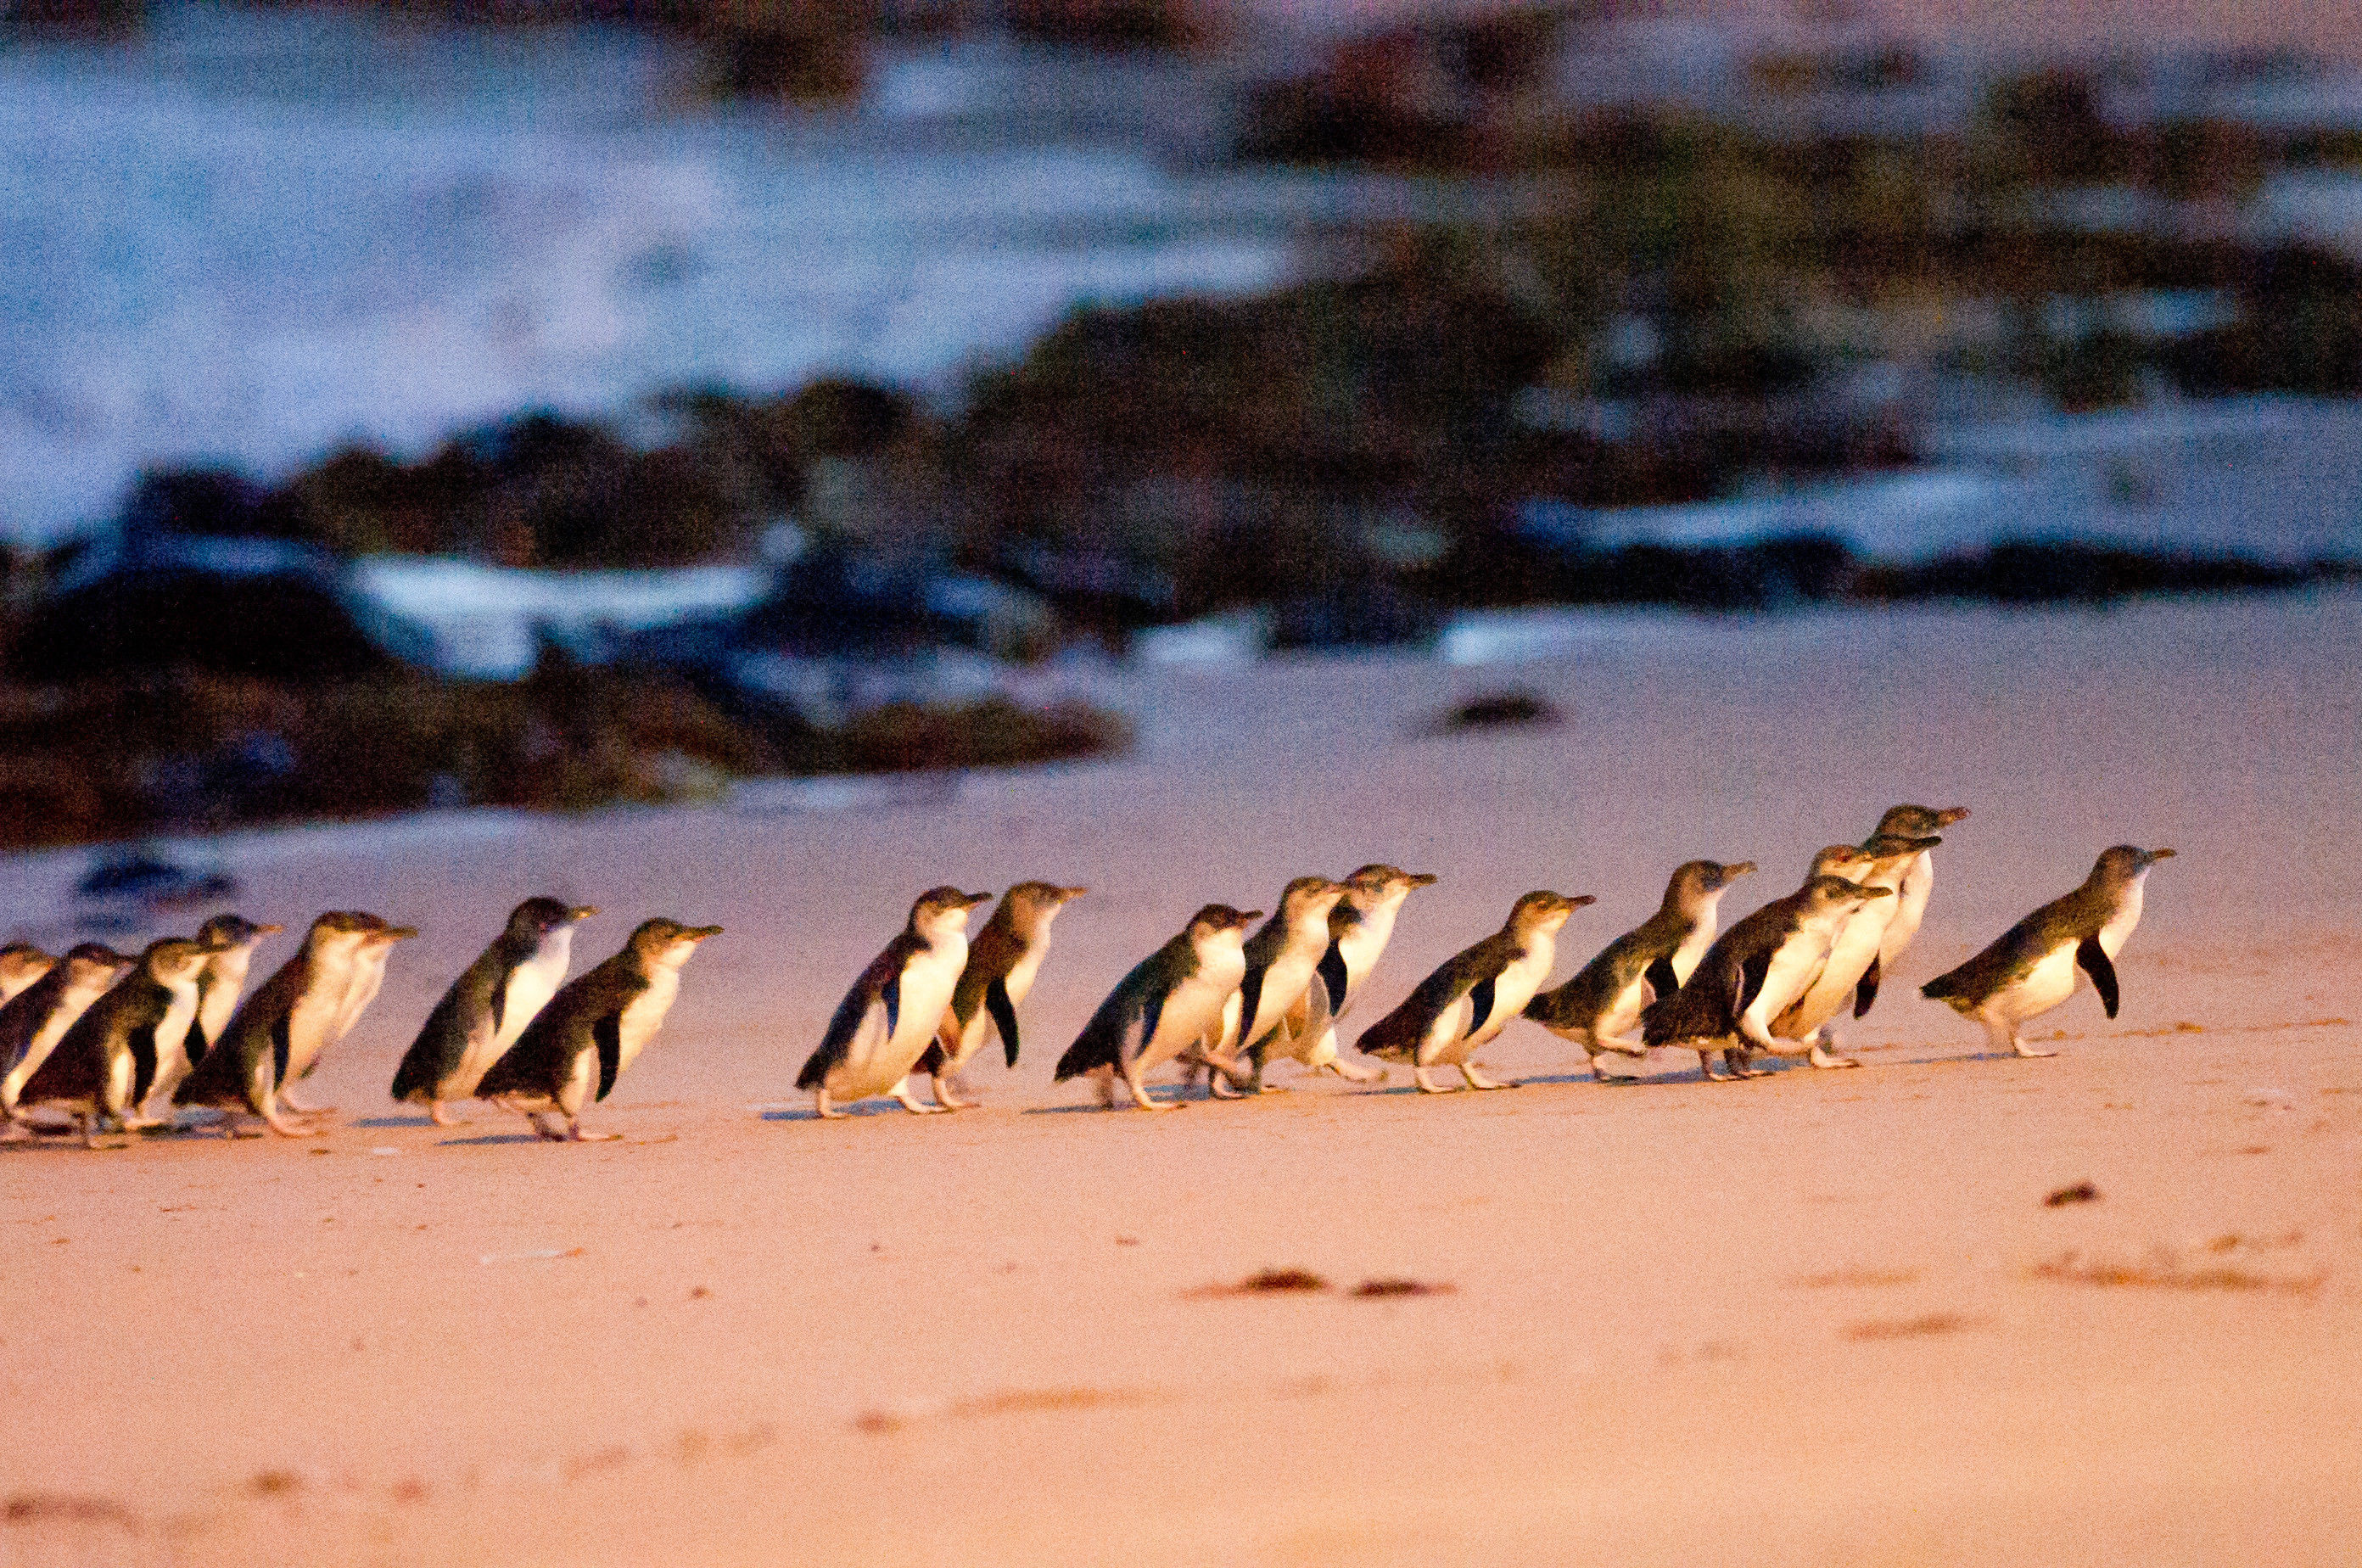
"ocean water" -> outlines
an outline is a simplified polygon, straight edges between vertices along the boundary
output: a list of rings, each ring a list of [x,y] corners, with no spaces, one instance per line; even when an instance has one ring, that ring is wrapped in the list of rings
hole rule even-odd
[[[369,14],[272,13],[195,6],[163,11],[138,42],[0,48],[0,534],[41,538],[105,513],[140,466],[213,459],[271,474],[356,440],[414,452],[469,424],[530,406],[614,414],[664,388],[696,382],[776,389],[829,370],[944,386],[968,363],[1011,355],[1078,303],[1266,290],[1300,266],[1307,238],[1350,221],[1440,212],[1458,197],[1403,181],[1221,170],[1186,156],[1219,94],[1166,66],[1110,66],[985,44],[884,61],[859,106],[829,114],[713,105],[695,93],[695,60],[679,46],[617,29],[432,32]]]

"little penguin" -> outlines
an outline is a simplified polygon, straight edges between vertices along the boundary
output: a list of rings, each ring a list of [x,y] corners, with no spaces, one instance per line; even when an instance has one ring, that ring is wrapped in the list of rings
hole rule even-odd
[[[1774,1018],[1771,1031],[1776,1038],[1801,1042],[1807,1049],[1812,1066],[1823,1068],[1858,1067],[1859,1062],[1835,1054],[1836,1038],[1827,1025],[1854,1004],[1859,986],[1871,981],[1881,943],[1899,904],[1899,889],[1906,874],[1942,842],[1940,837],[1875,834],[1859,847],[1870,862],[1846,876],[1865,886],[1895,893],[1896,898],[1871,900],[1848,914],[1836,931],[1828,956],[1805,993]]]
[[[720,926],[689,927],[668,918],[646,920],[635,930],[622,951],[562,987],[479,1083],[476,1095],[525,1115],[538,1134],[554,1142],[617,1140],[619,1133],[585,1134],[579,1125],[580,1111],[591,1099],[605,1100],[618,1078],[658,1032],[678,993],[681,968],[701,943],[723,932]],[[562,1130],[545,1120],[563,1118]]]
[[[817,1116],[826,1120],[845,1114],[835,1106],[880,1094],[891,1094],[907,1110],[924,1114],[946,1109],[917,1100],[907,1077],[936,1038],[967,959],[966,925],[973,910],[992,897],[942,885],[922,894],[913,905],[904,930],[862,971],[835,1010],[822,1040],[800,1069],[796,1087],[814,1093]]]
[[[1909,866],[1900,882],[1893,913],[1882,933],[1877,956],[1855,988],[1854,1017],[1865,1016],[1872,1005],[1884,975],[1890,971],[1916,934],[1932,894],[1935,874],[1931,854],[1923,851]],[[1927,837],[1970,815],[1966,806],[1937,809],[1903,803],[1886,811],[1868,844],[1888,836]]]
[[[315,919],[297,952],[244,999],[206,1055],[173,1094],[178,1106],[213,1109],[225,1112],[220,1130],[228,1137],[246,1135],[248,1118],[258,1119],[281,1136],[303,1136],[311,1130],[296,1119],[323,1114],[331,1108],[306,1109],[291,1103],[286,1091],[293,1078],[316,1065],[327,1047],[341,1038],[358,1015],[350,1007],[356,970],[379,960],[374,956],[417,934],[414,927],[395,926],[367,911],[330,911]]]
[[[1737,878],[1757,869],[1752,861],[1726,864],[1694,859],[1673,871],[1659,911],[1638,928],[1616,939],[1564,985],[1539,994],[1528,1003],[1524,1014],[1551,1032],[1584,1046],[1597,1079],[1610,1080],[1599,1058],[1607,1052],[1644,1059],[1649,1046],[1628,1033],[1650,1002],[1678,991],[1716,938],[1720,899]]]
[[[416,927],[392,925],[379,916],[363,911],[345,911],[362,932],[358,943],[351,948],[349,965],[344,971],[344,991],[341,1002],[319,1032],[292,1034],[289,1058],[278,1086],[278,1104],[307,1118],[333,1111],[337,1107],[309,1105],[294,1099],[292,1085],[313,1075],[324,1052],[345,1038],[381,988],[393,946],[418,934]]]
[[[1219,1054],[1234,1060],[1244,1049],[1251,1064],[1250,1093],[1262,1091],[1265,1046],[1301,1001],[1330,946],[1330,917],[1347,891],[1346,884],[1318,877],[1302,877],[1288,882],[1274,915],[1243,944],[1245,967],[1239,990],[1225,1005]],[[1223,1076],[1209,1069],[1209,1091],[1219,1099],[1231,1095]]]
[[[160,1124],[137,1116],[166,1057],[178,1055],[197,1005],[196,982],[211,950],[185,938],[165,938],[149,945],[129,973],[90,1005],[69,1028],[42,1065],[28,1077],[19,1097],[20,1107],[46,1106],[69,1111],[79,1121],[85,1147],[96,1148],[99,1121],[111,1118],[124,1131]]]
[[[196,940],[214,948],[197,981],[198,1007],[183,1047],[184,1066],[179,1073],[160,1073],[154,1094],[168,1099],[188,1070],[200,1063],[228,1024],[243,991],[256,944],[262,937],[283,930],[279,924],[257,924],[235,913],[212,917],[198,929]]]
[[[1245,1070],[1218,1052],[1224,1004],[1235,994],[1245,972],[1245,929],[1263,914],[1215,902],[1200,908],[1183,931],[1131,970],[1103,1001],[1058,1062],[1054,1078],[1060,1083],[1088,1073],[1098,1079],[1103,1103],[1113,1106],[1113,1083],[1120,1077],[1135,1107],[1152,1111],[1174,1109],[1151,1099],[1142,1080],[1146,1073],[1194,1046],[1208,1066],[1236,1083],[1246,1079]]]
[[[988,1030],[999,1032],[1007,1066],[1013,1068],[1019,1061],[1020,1039],[1016,1009],[1024,1000],[1049,950],[1052,922],[1065,904],[1088,889],[1029,880],[1007,889],[968,946],[967,956],[935,1041],[928,1046],[914,1070],[929,1074],[936,1104],[946,1110],[966,1109],[975,1102],[956,1099],[947,1083],[983,1045]]]
[[[1454,1065],[1470,1090],[1517,1087],[1514,1080],[1496,1082],[1482,1076],[1469,1059],[1474,1051],[1496,1037],[1511,1020],[1519,1016],[1555,965],[1555,935],[1574,911],[1596,901],[1592,896],[1568,896],[1539,889],[1521,896],[1501,930],[1452,957],[1429,976],[1400,1006],[1363,1033],[1357,1043],[1362,1053],[1410,1062],[1418,1089],[1427,1093],[1452,1092],[1429,1079],[1429,1069],[1439,1064]]]
[[[472,1097],[484,1072],[516,1041],[537,1010],[556,993],[570,964],[570,944],[577,923],[598,913],[594,906],[569,906],[554,898],[535,897],[514,907],[502,932],[457,979],[435,1007],[399,1066],[390,1091],[396,1101],[425,1104],[435,1125],[457,1124],[446,1104]]]
[[[1827,958],[1837,930],[1849,912],[1871,898],[1893,898],[1892,890],[1866,888],[1844,875],[1867,869],[1871,858],[1853,845],[1832,845],[1820,852],[1801,889],[1763,906],[1736,923],[1712,944],[1689,979],[1672,996],[1652,1003],[1642,1014],[1643,1041],[1650,1046],[1677,1045],[1698,1051],[1701,1077],[1710,1081],[1726,1081],[1710,1064],[1713,1052],[1722,1051],[1734,1077],[1758,1076],[1748,1064],[1751,1049],[1789,1050],[1769,1033],[1770,1021],[1809,988]]]
[[[1292,1057],[1312,1072],[1331,1071],[1353,1082],[1383,1082],[1387,1069],[1355,1064],[1343,1059],[1335,1026],[1373,971],[1389,941],[1401,907],[1410,891],[1436,883],[1434,874],[1411,873],[1388,864],[1374,863],[1359,868],[1346,879],[1344,897],[1330,910],[1330,944],[1297,1004],[1287,1014],[1284,1027],[1264,1040],[1257,1068],[1275,1056]]]
[[[126,976],[137,960],[94,942],[75,945],[36,981],[0,1007],[0,1111],[8,1118],[7,1132],[13,1135],[22,1128],[17,1108],[22,1088],[83,1011]]]
[[[2120,993],[2114,961],[2135,929],[2143,911],[2145,879],[2157,861],[2174,856],[2175,851],[2119,845],[2103,851],[2081,887],[2037,909],[1970,960],[1920,988],[1924,996],[1942,1001],[1985,1028],[1995,1048],[2006,1044],[2020,1057],[2047,1057],[2057,1053],[2029,1048],[2017,1031],[2023,1022],[2066,1001],[2088,975],[2111,1021],[2117,1016]]]
[[[0,947],[0,1005],[4,1005],[41,977],[56,964],[57,959],[33,944],[13,942]]]

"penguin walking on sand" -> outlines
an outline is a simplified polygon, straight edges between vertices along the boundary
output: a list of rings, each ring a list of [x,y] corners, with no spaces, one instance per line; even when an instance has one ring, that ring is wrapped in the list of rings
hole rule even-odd
[[[295,1099],[292,1086],[314,1074],[325,1052],[346,1037],[380,989],[393,946],[419,934],[415,926],[393,926],[379,916],[363,911],[343,911],[359,933],[343,971],[343,995],[320,1029],[291,1032],[290,1049],[277,1085],[277,1102],[281,1108],[309,1118],[334,1112],[337,1107],[310,1105]]]
[[[1242,951],[1245,966],[1239,990],[1225,1003],[1219,1053],[1234,1060],[1244,1051],[1253,1071],[1246,1092],[1262,1091],[1265,1043],[1283,1031],[1289,1014],[1297,1009],[1330,944],[1330,917],[1347,891],[1346,884],[1316,876],[1290,880],[1270,919],[1245,941]],[[1226,1077],[1209,1067],[1209,1091],[1218,1098],[1233,1098],[1239,1091],[1228,1088]]]
[[[1915,936],[1933,892],[1935,873],[1931,852],[1924,852],[1908,867],[1900,881],[1893,913],[1883,931],[1876,958],[1856,985],[1853,1008],[1856,1019],[1866,1015],[1874,1001],[1882,980]],[[1888,809],[1868,844],[1882,837],[1929,837],[1970,815],[1967,806],[1936,809],[1904,803]]]
[[[197,979],[210,953],[207,947],[185,938],[165,938],[149,945],[128,975],[92,1003],[66,1032],[43,1064],[29,1076],[20,1094],[19,1107],[45,1106],[68,1111],[79,1123],[85,1146],[96,1149],[99,1122],[109,1118],[126,1132],[160,1123],[137,1116],[166,1057],[178,1056],[195,1010]]]
[[[1059,1083],[1087,1073],[1097,1080],[1102,1105],[1114,1105],[1114,1084],[1120,1077],[1135,1107],[1153,1111],[1174,1109],[1151,1099],[1142,1080],[1157,1066],[1196,1047],[1208,1067],[1241,1085],[1248,1073],[1218,1051],[1224,1006],[1235,994],[1246,970],[1243,947],[1247,927],[1262,916],[1260,911],[1242,911],[1225,904],[1209,904],[1198,910],[1183,931],[1131,970],[1103,1001],[1057,1064],[1054,1078]]]
[[[972,910],[992,897],[942,885],[917,899],[904,929],[861,973],[840,1003],[821,1043],[802,1066],[796,1086],[814,1094],[816,1113],[822,1120],[842,1117],[838,1104],[889,1093],[908,1110],[924,1115],[946,1109],[917,1100],[907,1077],[937,1038],[968,955],[966,927]]]
[[[1388,943],[1404,901],[1412,890],[1435,884],[1435,875],[1407,872],[1390,865],[1375,863],[1361,867],[1346,879],[1344,897],[1330,910],[1330,943],[1302,996],[1280,1028],[1264,1040],[1257,1068],[1276,1057],[1295,1059],[1314,1074],[1328,1070],[1356,1083],[1384,1082],[1386,1068],[1363,1066],[1343,1059],[1335,1026],[1374,969]]]
[[[256,945],[262,937],[283,930],[279,924],[257,924],[235,913],[215,916],[205,922],[196,933],[196,940],[213,950],[197,979],[197,1007],[183,1045],[182,1063],[177,1071],[160,1070],[153,1095],[168,1102],[180,1083],[221,1037],[235,1012],[245,986]]]
[[[29,943],[13,942],[0,947],[0,1005],[4,1005],[48,973],[59,960]]]
[[[394,926],[366,911],[331,911],[315,917],[297,952],[244,1000],[205,1056],[174,1093],[173,1102],[184,1108],[209,1108],[225,1112],[220,1130],[229,1137],[248,1135],[249,1117],[284,1136],[303,1136],[311,1131],[303,1119],[327,1113],[292,1105],[285,1091],[300,1063],[314,1065],[359,1017],[351,1008],[356,972],[375,961],[381,973],[382,960],[373,957],[418,934],[414,927]]]
[[[999,1032],[1007,1066],[1013,1068],[1019,1061],[1020,1037],[1016,1010],[1026,998],[1050,946],[1051,924],[1065,903],[1087,893],[1087,889],[1030,881],[1008,889],[967,947],[967,955],[936,1040],[928,1046],[914,1070],[929,1074],[936,1104],[945,1110],[966,1109],[975,1102],[955,1099],[948,1083],[983,1045],[989,1031]]]
[[[563,981],[570,963],[570,945],[576,924],[598,913],[594,906],[569,906],[554,898],[535,897],[516,905],[501,933],[456,980],[434,1008],[398,1068],[390,1091],[394,1100],[425,1104],[436,1126],[456,1125],[447,1104],[472,1097],[481,1077],[518,1037]]]
[[[1612,942],[1562,986],[1535,995],[1524,1014],[1555,1034],[1584,1046],[1596,1078],[1609,1082],[1601,1056],[1609,1053],[1645,1060],[1648,1044],[1629,1033],[1651,1001],[1674,994],[1688,978],[1716,936],[1719,900],[1734,880],[1757,869],[1752,861],[1727,864],[1694,859],[1673,871],[1659,911],[1641,925]]]
[[[1435,970],[1392,1012],[1363,1032],[1357,1043],[1362,1053],[1409,1062],[1418,1088],[1428,1094],[1453,1092],[1429,1080],[1429,1070],[1443,1063],[1455,1066],[1470,1090],[1517,1087],[1515,1081],[1493,1081],[1480,1075],[1470,1059],[1474,1051],[1496,1038],[1510,1020],[1519,1017],[1555,964],[1555,935],[1573,911],[1596,900],[1539,889],[1521,896],[1502,929],[1457,955]]]
[[[1836,1037],[1827,1025],[1855,1005],[1859,987],[1871,983],[1881,944],[1899,905],[1899,889],[1907,873],[1942,842],[1940,837],[1876,834],[1858,847],[1871,859],[1847,878],[1897,896],[1869,900],[1849,912],[1836,930],[1828,956],[1805,993],[1774,1018],[1771,1032],[1777,1038],[1803,1043],[1815,1067],[1838,1068],[1859,1066],[1857,1060],[1836,1055]]]
[[[1712,1068],[1711,1055],[1720,1050],[1734,1077],[1759,1076],[1749,1064],[1752,1050],[1791,1052],[1796,1043],[1778,1042],[1770,1032],[1770,1022],[1809,988],[1827,961],[1838,927],[1849,913],[1867,900],[1894,896],[1890,890],[1865,888],[1845,875],[1866,870],[1871,857],[1852,845],[1832,845],[1818,853],[1802,888],[1751,912],[1716,940],[1690,977],[1672,996],[1651,1003],[1642,1015],[1643,1040],[1649,1046],[1672,1045],[1696,1050],[1703,1079],[1727,1081]]]
[[[482,1076],[477,1096],[524,1114],[540,1136],[552,1141],[609,1141],[620,1133],[585,1134],[579,1122],[585,1104],[608,1098],[617,1080],[657,1033],[678,993],[681,968],[701,943],[723,931],[721,926],[689,927],[661,917],[642,922],[620,952],[564,986],[534,1017],[517,1042]],[[563,1119],[562,1129],[544,1118]]]
[[[17,1111],[21,1090],[83,1013],[127,974],[138,961],[95,942],[74,945],[40,977],[0,1007],[0,1112],[7,1118],[6,1135],[19,1135],[24,1123]]]
[[[2114,963],[2143,913],[2146,878],[2157,861],[2174,856],[2175,851],[2119,845],[2103,851],[2082,886],[2035,911],[1968,962],[1921,987],[1923,996],[1941,1001],[1984,1027],[1996,1050],[2004,1044],[2021,1057],[2047,1057],[2057,1053],[2030,1048],[2018,1032],[2021,1023],[2066,1001],[2087,976],[2111,1021],[2117,1016],[2120,994]]]

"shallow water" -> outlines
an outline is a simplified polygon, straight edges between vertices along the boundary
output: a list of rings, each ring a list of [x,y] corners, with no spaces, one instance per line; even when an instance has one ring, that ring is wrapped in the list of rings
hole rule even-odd
[[[28,45],[0,52],[0,531],[46,536],[106,512],[141,464],[216,459],[272,472],[357,438],[414,451],[464,425],[530,406],[612,414],[660,389],[696,381],[772,389],[827,370],[940,383],[970,360],[1010,354],[1079,302],[1264,290],[1287,277],[1305,237],[1346,220],[1432,209],[1440,193],[1399,181],[1193,169],[1219,94],[1181,67],[1102,64],[984,44],[884,61],[857,108],[831,114],[713,105],[695,95],[695,59],[678,45],[602,28],[446,34],[362,15],[265,14],[193,6],[161,12],[146,38],[128,43]]]

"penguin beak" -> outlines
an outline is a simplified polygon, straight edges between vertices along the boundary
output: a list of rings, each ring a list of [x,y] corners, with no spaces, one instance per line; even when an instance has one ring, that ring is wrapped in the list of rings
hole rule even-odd
[[[972,895],[963,895],[966,901],[964,907],[971,910],[991,900],[994,895],[988,892],[981,892]]]
[[[1253,911],[1239,911],[1232,924],[1237,928],[1242,929],[1263,917],[1264,911],[1256,910]]]
[[[255,927],[256,935],[263,935],[281,933],[285,928],[281,923],[265,923]]]
[[[2174,857],[2176,853],[2172,848],[2158,848],[2144,852],[2143,858],[2144,865],[2151,865],[2162,859]]]
[[[1435,874],[1408,874],[1407,878],[1409,885],[1415,888],[1433,885],[1439,879]]]
[[[413,939],[420,934],[418,928],[411,926],[387,927],[378,933],[378,940],[390,944]]]
[[[1089,891],[1088,887],[1079,886],[1060,888],[1061,901],[1067,901],[1085,895]]]
[[[1964,806],[1939,810],[1936,814],[1938,827],[1947,826],[1970,816],[1970,809]]]
[[[1716,885],[1724,888],[1740,877],[1755,872],[1758,868],[1755,862],[1746,861],[1726,866]]]
[[[717,925],[699,928],[691,928],[683,933],[693,941],[701,943],[723,933],[724,928]]]
[[[596,916],[601,912],[599,907],[585,905],[573,907],[568,912],[569,922],[578,922]]]
[[[1595,896],[1586,895],[1562,898],[1561,903],[1569,912],[1592,904],[1596,901]]]

